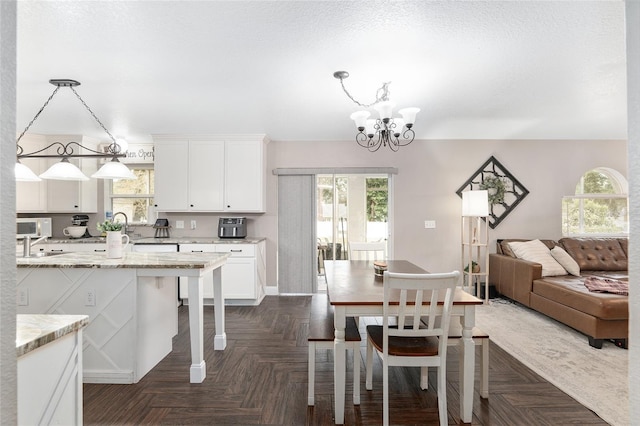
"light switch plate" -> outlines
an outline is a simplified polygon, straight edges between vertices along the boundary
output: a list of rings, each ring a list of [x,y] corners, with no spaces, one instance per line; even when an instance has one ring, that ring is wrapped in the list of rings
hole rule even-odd
[[[95,291],[94,289],[90,289],[86,291],[85,300],[85,306],[95,306],[96,304],[96,296]]]
[[[29,302],[28,292],[28,288],[19,288],[17,291],[17,305],[20,306],[28,306]]]
[[[184,229],[184,221],[180,220],[177,220],[176,223],[176,229]]]
[[[194,230],[196,229],[196,220],[191,220],[191,229]]]
[[[425,230],[426,229],[435,229],[436,227],[436,221],[434,220],[426,220],[424,223]]]

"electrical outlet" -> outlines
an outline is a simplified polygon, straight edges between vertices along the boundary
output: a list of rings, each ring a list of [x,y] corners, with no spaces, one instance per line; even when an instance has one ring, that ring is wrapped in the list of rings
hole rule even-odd
[[[17,305],[20,306],[28,306],[29,302],[28,292],[28,288],[19,288],[17,291]]]
[[[176,223],[176,229],[184,229],[184,221],[180,220],[177,220]]]
[[[96,296],[95,291],[94,289],[90,289],[86,291],[85,298],[85,306],[95,306],[96,304]]]
[[[425,230],[426,229],[435,229],[436,227],[436,221],[434,220],[426,220],[424,223]]]
[[[196,228],[196,220],[191,220],[191,230],[195,230]]]

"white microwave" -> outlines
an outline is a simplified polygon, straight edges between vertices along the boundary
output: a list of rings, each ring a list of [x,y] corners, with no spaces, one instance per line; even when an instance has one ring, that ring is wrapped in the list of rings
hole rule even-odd
[[[52,236],[52,218],[17,218],[17,239],[22,239],[27,236],[37,238],[46,236],[47,238]]]

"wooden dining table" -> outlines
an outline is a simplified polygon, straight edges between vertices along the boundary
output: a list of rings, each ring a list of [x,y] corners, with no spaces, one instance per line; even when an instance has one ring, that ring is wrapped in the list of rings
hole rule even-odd
[[[373,261],[325,261],[325,269],[327,281],[327,290],[330,303],[334,308],[335,343],[334,348],[334,374],[335,424],[344,424],[346,367],[345,325],[347,316],[382,316],[383,302],[383,278],[374,274]],[[475,346],[472,337],[472,330],[475,324],[475,307],[484,303],[482,300],[457,287],[454,297],[452,315],[459,317],[462,328],[462,336],[460,342],[460,418],[465,423],[471,423],[474,391]],[[388,260],[387,271],[404,273],[427,273],[427,271],[406,260]]]

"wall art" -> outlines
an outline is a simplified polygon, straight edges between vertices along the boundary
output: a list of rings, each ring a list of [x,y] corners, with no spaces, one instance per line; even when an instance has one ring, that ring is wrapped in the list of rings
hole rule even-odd
[[[462,191],[473,190],[488,190],[489,200],[489,215],[487,219],[489,226],[493,229],[530,193],[496,158],[492,156],[455,192],[462,198]]]

